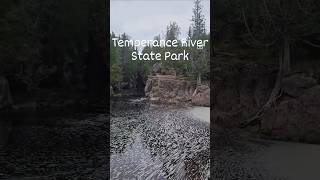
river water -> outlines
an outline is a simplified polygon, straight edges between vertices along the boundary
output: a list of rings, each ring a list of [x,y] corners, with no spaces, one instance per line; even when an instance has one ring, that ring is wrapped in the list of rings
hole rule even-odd
[[[136,99],[134,100],[119,100],[111,102],[111,133],[110,131],[111,145],[110,170],[111,179],[208,179],[210,175],[209,147],[210,143],[209,126],[209,122],[200,118],[203,116],[196,116],[194,112],[205,112],[198,109],[195,110],[189,107],[182,107],[163,105],[156,105],[150,104],[142,99]]]

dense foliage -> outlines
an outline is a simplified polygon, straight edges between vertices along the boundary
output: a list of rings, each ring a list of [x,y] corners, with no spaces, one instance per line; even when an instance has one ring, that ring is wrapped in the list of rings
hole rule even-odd
[[[226,50],[231,48],[237,46],[268,49],[278,57],[279,51],[284,51],[286,42],[290,48],[295,50],[294,51],[290,50],[290,54],[299,51],[299,53],[303,53],[303,49],[308,49],[313,50],[313,48],[320,47],[320,21],[319,17],[320,13],[319,9],[320,5],[319,1],[315,0],[308,0],[304,1],[298,0],[263,0],[257,1],[251,0],[247,1],[239,0],[230,0],[226,1],[220,0],[216,0],[214,3],[214,27],[215,45],[217,49]]]
[[[153,39],[160,41],[161,39],[168,40],[179,40],[179,47],[158,47],[146,46],[140,51],[143,53],[148,53],[152,52],[161,54],[163,58],[165,52],[180,53],[184,50],[189,53],[190,61],[167,61],[163,60],[159,61],[132,61],[131,57],[131,53],[138,50],[131,47],[114,47],[111,39],[116,37],[122,40],[131,39],[127,34],[115,35],[114,31],[110,35],[110,44],[111,80],[111,84],[115,88],[121,88],[121,83],[125,83],[125,86],[134,88],[137,78],[145,80],[152,70],[152,66],[156,63],[161,63],[163,68],[175,73],[178,76],[189,79],[194,80],[198,79],[200,83],[202,79],[209,80],[210,58],[210,44],[208,44],[202,49],[198,49],[195,47],[182,47],[180,37],[181,33],[179,25],[175,22],[171,22],[167,27],[164,37],[157,35]],[[193,15],[188,34],[188,39],[197,40],[209,40],[211,35],[206,33],[205,24],[205,18],[202,11],[201,0],[197,0],[194,2]]]
[[[106,12],[104,1],[76,0],[21,0],[13,1],[5,0],[0,2],[0,71],[0,75],[4,75],[10,80],[13,90],[21,89],[22,90],[32,91],[44,88],[69,88],[77,90],[84,90],[89,88],[88,80],[92,75],[90,68],[96,69],[97,72],[103,71],[89,64],[96,61],[99,66],[104,64],[104,69],[106,69],[106,62],[101,60],[104,57],[92,56],[94,50],[96,54],[104,54],[106,46],[100,42],[106,42],[106,39],[101,38],[101,27],[105,27]],[[104,47],[103,51],[96,51]],[[106,32],[106,28],[102,31]]]
[[[277,74],[272,91],[268,99],[258,111],[243,124],[244,127],[252,123],[261,122],[261,117],[283,97],[285,87],[283,79],[297,72],[301,72],[300,66],[306,61],[309,66],[314,66],[315,62],[311,62],[315,59],[319,61],[320,35],[320,3],[316,0],[262,0],[258,1],[254,0],[230,0],[226,1],[222,0],[216,0],[214,6],[215,7],[214,16],[215,53],[219,55],[228,55],[228,59],[235,58],[246,60],[250,59],[255,63],[262,63],[257,61],[265,56],[268,61],[272,61],[278,64]],[[307,73],[313,74],[313,68],[309,68]],[[293,62],[295,62],[296,70],[292,68]]]

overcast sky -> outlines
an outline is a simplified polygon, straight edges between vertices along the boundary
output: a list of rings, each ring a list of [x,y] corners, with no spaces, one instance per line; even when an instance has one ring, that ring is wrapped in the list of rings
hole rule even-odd
[[[194,4],[193,0],[125,0],[111,0],[110,15],[111,22],[110,27],[110,32],[114,32],[118,35],[124,32],[129,35],[132,39],[139,40],[144,40],[153,39],[156,35],[160,34],[162,38],[165,33],[166,28],[169,23],[173,21],[177,22],[177,23],[181,29],[181,33],[180,38],[185,38],[187,35],[188,29],[191,24],[193,4]],[[203,11],[206,21],[206,27],[208,33],[210,24],[210,0],[202,0]]]

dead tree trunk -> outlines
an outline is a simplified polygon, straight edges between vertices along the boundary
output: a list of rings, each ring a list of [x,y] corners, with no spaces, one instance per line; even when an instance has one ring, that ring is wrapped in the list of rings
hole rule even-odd
[[[201,75],[202,74],[198,73],[197,78],[197,85],[201,85],[202,81],[201,83]]]
[[[261,124],[261,118],[265,113],[268,110],[273,106],[271,105],[275,105],[276,101],[281,97],[282,93],[282,80],[284,76],[290,73],[290,44],[288,38],[284,38],[283,44],[282,47],[279,52],[279,68],[277,76],[274,87],[270,95],[268,100],[262,107],[254,116],[242,123],[241,127],[246,127],[250,125]]]
[[[10,119],[8,118],[7,117],[7,112],[13,105],[13,101],[11,95],[9,84],[8,80],[4,77],[0,76],[0,149],[4,146],[6,145],[12,129],[12,123]]]
[[[12,107],[13,103],[13,102],[10,89],[8,80],[4,77],[1,77],[0,75],[0,110],[3,109],[7,109]]]
[[[290,59],[290,44],[288,38],[286,38],[284,39],[283,52],[283,71],[284,75],[285,75],[289,74],[291,69],[289,68],[291,68],[290,65],[291,64]]]

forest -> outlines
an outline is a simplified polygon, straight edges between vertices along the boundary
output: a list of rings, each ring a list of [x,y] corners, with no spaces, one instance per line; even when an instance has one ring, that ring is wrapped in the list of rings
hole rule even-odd
[[[107,31],[107,24],[105,20],[107,16],[105,1],[72,0],[68,1],[60,0],[19,0],[15,1],[7,0],[1,0],[0,5],[0,77],[5,78],[10,90],[13,101],[8,104],[19,104],[29,102],[35,102],[39,107],[41,103],[45,106],[52,104],[63,104],[70,100],[75,104],[79,103],[86,104],[89,100],[94,104],[106,98],[107,75],[107,38],[105,34]],[[0,100],[0,104],[6,104]]]
[[[213,179],[319,179],[319,170],[313,168],[318,162],[320,138],[319,126],[320,122],[320,49],[320,1],[313,0],[216,0],[213,3],[213,24],[212,28],[214,53],[212,69],[211,118],[211,133],[213,137],[211,142],[212,162],[216,162],[216,166],[212,167],[211,174]]]
[[[179,77],[193,81],[209,81],[210,67],[210,45],[208,42],[210,35],[206,29],[205,20],[202,10],[202,5],[200,0],[195,0],[193,9],[189,10],[193,12],[190,23],[190,27],[187,33],[187,39],[181,39],[181,29],[177,23],[178,22],[170,22],[167,27],[163,36],[159,34],[154,37],[153,42],[159,42],[156,44],[149,41],[145,42],[146,46],[140,50],[134,45],[137,40],[131,39],[130,35],[125,33],[118,35],[114,32],[110,32],[110,80],[112,91],[119,91],[126,89],[138,90],[137,94],[144,94],[142,87],[143,87],[149,75],[151,74],[153,65],[157,63],[159,64],[169,71],[173,72]],[[111,39],[119,39],[116,41],[129,42],[134,46],[120,47]],[[153,59],[163,60],[161,61],[139,61],[139,59],[151,59],[150,54],[151,53],[155,55]],[[171,43],[167,45],[162,43],[161,42]],[[193,46],[190,46],[191,43],[197,43]],[[198,48],[205,44],[204,48]],[[154,34],[161,33],[159,32],[154,32]]]
[[[94,173],[87,173],[87,168],[97,169],[108,161],[107,149],[109,142],[107,109],[108,57],[108,26],[107,19],[108,15],[107,2],[102,0],[0,0],[0,179],[17,179],[21,178],[44,179],[75,179],[80,177],[86,179],[105,179]],[[100,159],[102,163],[89,163],[88,159]],[[100,170],[106,178],[108,173]]]
[[[215,0],[214,5],[213,45],[214,51],[213,78],[214,86],[213,95],[214,121],[223,126],[248,128],[253,126],[258,128],[257,134],[279,139],[307,142],[319,142],[320,134],[311,124],[318,124],[319,113],[311,110],[319,103],[319,99],[320,61],[319,49],[320,45],[320,2],[315,0],[293,0],[249,1],[233,0],[225,1]]]

